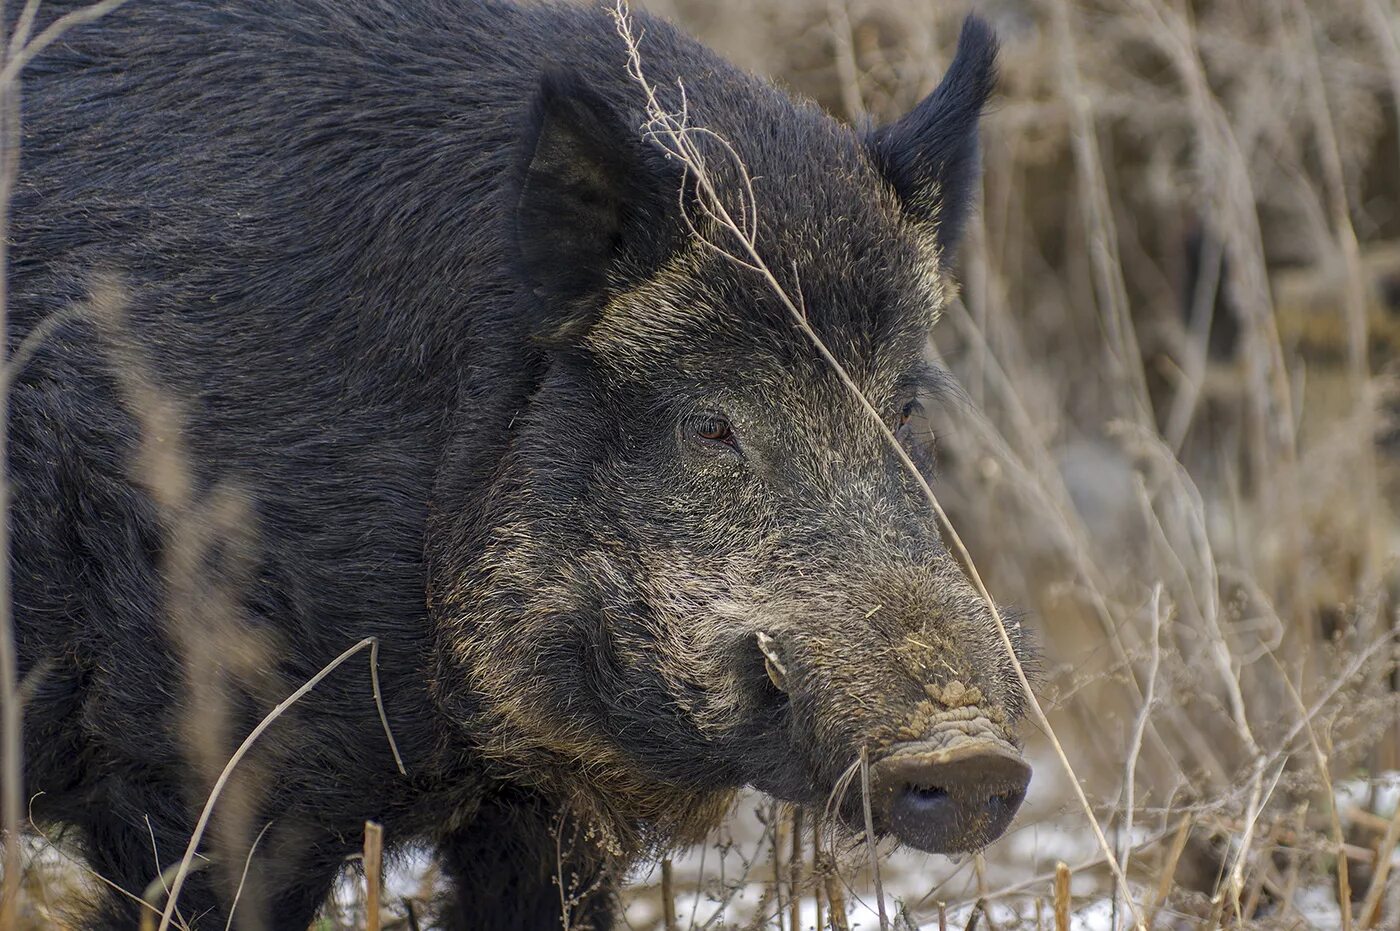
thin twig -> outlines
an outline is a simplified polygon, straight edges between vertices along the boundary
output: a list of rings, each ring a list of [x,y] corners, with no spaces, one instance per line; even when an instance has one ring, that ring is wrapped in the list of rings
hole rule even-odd
[[[98,873],[80,859],[71,856],[61,847],[35,822],[31,810],[28,820],[29,829],[43,840],[47,846],[51,850],[80,873],[111,890],[115,894],[129,900],[144,912],[148,912],[153,916],[159,914],[159,909],[139,896]],[[178,926],[185,929],[183,922],[177,921]],[[44,793],[36,793],[36,798]],[[35,799],[30,799],[31,806]]]
[[[289,708],[312,690],[328,675],[359,651],[374,644],[377,638],[367,637],[344,651],[281,702],[260,721],[236,749],[216,781],[204,805],[174,879],[161,919],[158,931],[166,931],[170,926],[180,891],[189,872],[197,849],[219,797],[236,767],[260,736]]]
[[[1361,928],[1373,928],[1381,916],[1384,895],[1391,865],[1392,854],[1400,840],[1400,805],[1397,805],[1396,810],[1388,825],[1384,834],[1377,846],[1376,867],[1371,878],[1369,887],[1360,912]]]
[[[147,906],[141,913],[139,924],[140,931],[153,931],[158,910],[155,903],[168,896],[175,877],[179,870],[179,864],[171,864],[159,872],[157,876],[149,882],[143,891],[141,901]],[[208,861],[202,861],[191,868],[190,872],[201,870],[208,867]],[[184,925],[183,920],[179,924]]]
[[[1318,773],[1323,782],[1329,801],[1328,806],[1334,843],[1337,849],[1337,870],[1338,902],[1342,924],[1342,931],[1351,931],[1352,925],[1351,893],[1349,879],[1348,859],[1344,852],[1345,839],[1336,805],[1330,774],[1330,764],[1312,725],[1313,713],[1309,711],[1284,668],[1271,650],[1269,656],[1278,670],[1280,679],[1299,710],[1302,718],[1298,726],[1305,729],[1316,762]],[[1291,742],[1291,738],[1284,743]]]
[[[48,46],[62,37],[67,31],[78,26],[91,23],[124,5],[129,0],[103,0],[93,5],[65,14],[57,19],[19,51],[9,55],[0,74],[0,87],[17,80],[23,68]]]
[[[866,837],[866,844],[869,855],[880,923],[881,931],[888,931],[889,925],[881,876],[878,852],[874,830],[870,794],[868,750],[862,746],[860,760],[861,768],[862,800]]]
[[[384,733],[400,775],[408,775],[389,723],[379,681],[378,660],[379,642],[378,638],[371,638],[370,655],[370,668],[372,693]]]
[[[247,854],[241,876],[231,903],[226,921],[225,931],[230,931],[239,901],[242,895],[253,857],[259,843],[268,830],[272,827],[274,821],[268,821],[255,837]]]
[[[1166,853],[1159,873],[1158,882],[1146,916],[1147,925],[1150,930],[1154,927],[1157,914],[1166,901],[1174,882],[1177,866],[1189,839],[1191,830],[1195,822],[1194,816],[1189,813],[1181,817],[1171,843]]]
[[[1150,610],[1152,620],[1151,633],[1151,651],[1144,700],[1137,717],[1125,767],[1123,840],[1120,846],[1119,858],[1125,874],[1129,866],[1135,808],[1135,792],[1136,768],[1155,697],[1156,682],[1159,673],[1161,654],[1160,643],[1162,586],[1159,582],[1153,589]]]

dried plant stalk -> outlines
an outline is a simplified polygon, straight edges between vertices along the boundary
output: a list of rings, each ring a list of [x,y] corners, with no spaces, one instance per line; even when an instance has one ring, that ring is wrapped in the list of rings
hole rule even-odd
[[[789,905],[789,927],[794,931],[801,931],[801,901],[804,857],[803,844],[804,810],[800,807],[796,807],[792,810],[791,821],[791,851],[789,859],[788,895]]]
[[[363,859],[366,887],[366,931],[379,931],[381,924],[381,889],[383,870],[383,827],[374,821],[367,821],[364,826]]]
[[[4,376],[0,386],[0,829],[3,833],[3,853],[0,858],[4,881],[0,883],[0,928],[17,927],[23,862],[19,835],[23,827],[22,694],[19,685],[10,572],[11,568],[9,452],[9,390],[16,364],[22,364],[23,350],[11,357],[8,306],[10,223],[11,198],[18,179],[22,136],[21,71],[32,58],[75,26],[97,20],[126,1],[106,0],[59,16],[36,37],[29,38],[39,7],[37,0],[27,0],[7,41],[0,45],[0,370]]]
[[[1069,866],[1063,862],[1057,863],[1054,884],[1054,911],[1056,927],[1056,931],[1070,931],[1070,925],[1071,903],[1070,898],[1071,875]]]
[[[663,923],[665,931],[678,931],[679,926],[676,911],[674,877],[672,860],[668,857],[661,860],[661,894],[663,910]]]

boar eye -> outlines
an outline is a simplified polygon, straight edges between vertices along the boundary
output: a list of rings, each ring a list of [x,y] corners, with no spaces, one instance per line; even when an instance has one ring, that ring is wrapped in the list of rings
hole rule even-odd
[[[901,430],[908,426],[912,418],[922,410],[920,403],[916,400],[909,400],[901,409],[897,423],[897,430]]]
[[[737,442],[730,422],[722,416],[715,414],[701,414],[693,420],[690,427],[690,432],[695,438],[708,443],[722,444],[737,448]]]

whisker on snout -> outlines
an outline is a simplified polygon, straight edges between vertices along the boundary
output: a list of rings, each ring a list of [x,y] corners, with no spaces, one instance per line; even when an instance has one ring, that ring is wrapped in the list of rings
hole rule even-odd
[[[820,826],[825,835],[824,839],[829,849],[835,851],[840,847],[843,840],[849,841],[854,839],[842,833],[839,812],[847,795],[861,771],[861,761],[858,757],[847,767],[835,782],[828,796]]]
[[[836,781],[828,797],[824,812],[824,823],[831,825],[834,839],[836,831],[834,816],[838,811],[844,799],[860,770],[860,759],[856,758]]]

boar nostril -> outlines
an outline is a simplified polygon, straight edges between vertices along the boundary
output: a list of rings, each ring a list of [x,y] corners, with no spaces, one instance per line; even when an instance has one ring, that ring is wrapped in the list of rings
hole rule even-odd
[[[938,800],[947,798],[948,792],[940,787],[935,787],[911,785],[906,790],[914,796],[919,802],[924,804],[931,803]]]
[[[873,774],[887,826],[903,842],[928,852],[964,852],[982,847],[1004,832],[1024,799],[1031,771],[1010,746],[998,740],[965,740],[952,747],[932,748],[927,744],[905,745],[876,764]]]
[[[903,790],[907,797],[905,803],[910,809],[918,811],[925,817],[952,816],[954,803],[945,789],[937,787],[910,785]]]

